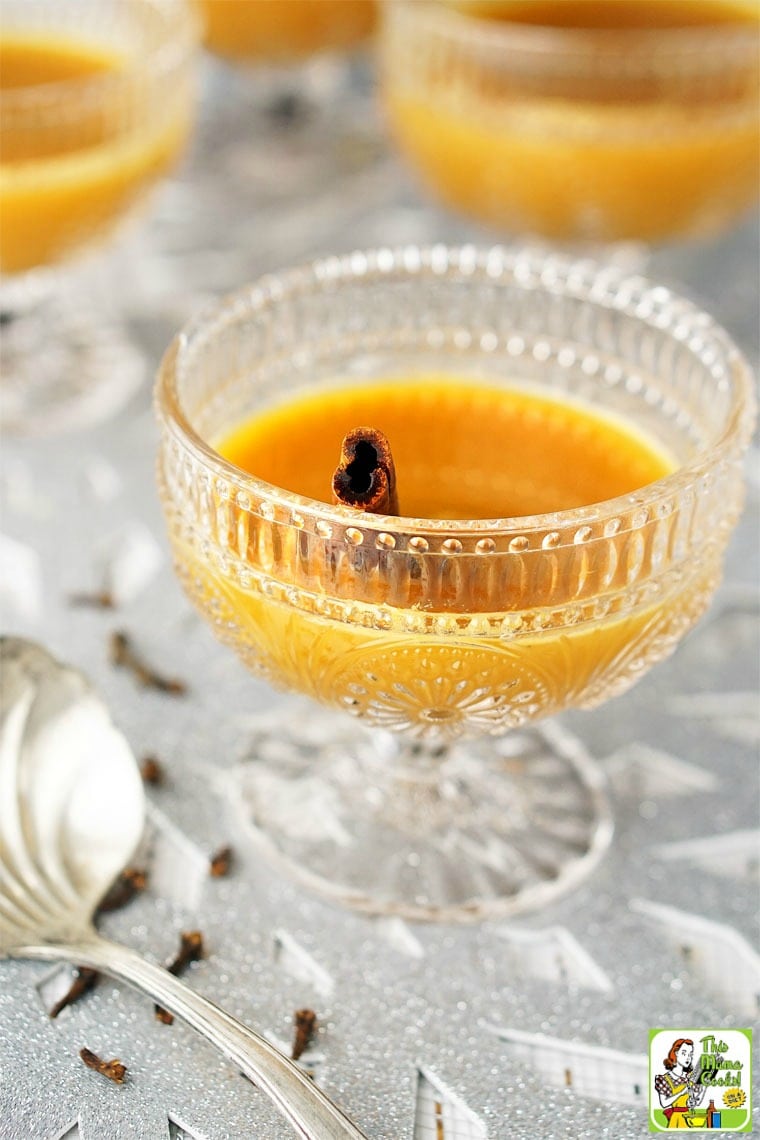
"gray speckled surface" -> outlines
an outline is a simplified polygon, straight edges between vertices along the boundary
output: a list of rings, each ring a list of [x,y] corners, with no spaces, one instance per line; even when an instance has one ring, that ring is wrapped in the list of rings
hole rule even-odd
[[[747,510],[731,545],[724,586],[707,618],[669,661],[655,669],[632,692],[594,712],[564,718],[611,768],[617,825],[613,850],[587,885],[550,908],[515,922],[516,929],[565,928],[580,946],[579,973],[546,981],[501,923],[465,928],[377,923],[311,899],[263,865],[227,816],[218,781],[246,753],[246,715],[286,699],[252,679],[191,611],[171,574],[153,479],[154,430],[148,384],[117,418],[96,430],[47,441],[3,440],[1,531],[39,556],[39,595],[29,569],[20,572],[21,588],[2,590],[2,629],[38,640],[91,676],[138,756],[156,752],[167,770],[166,785],[149,791],[160,836],[156,888],[102,923],[106,932],[161,962],[172,954],[179,929],[202,926],[209,956],[188,973],[189,983],[263,1031],[287,1043],[294,1009],[311,1005],[323,1026],[313,1057],[317,1077],[374,1140],[437,1137],[429,1087],[445,1086],[446,1138],[624,1140],[647,1135],[646,1113],[613,1089],[604,1101],[558,1086],[493,1031],[513,1029],[644,1056],[649,1026],[749,1025],[757,988],[748,971],[729,994],[721,991],[720,970],[741,973],[723,949],[723,967],[712,965],[711,952],[686,958],[668,942],[668,929],[629,905],[632,899],[650,900],[726,924],[754,943],[757,929],[756,885],[717,855],[708,873],[686,858],[668,862],[654,847],[757,827],[757,718],[751,696],[758,688],[758,475],[752,472]],[[54,965],[0,962],[0,1136],[5,1140],[127,1140],[274,1138],[291,1135],[259,1093],[182,1024],[160,1025],[145,998],[107,981],[52,1023],[45,1009],[61,980]],[[358,131],[339,151],[350,172],[341,183],[295,199],[286,221],[249,181],[249,168],[209,155],[219,103],[208,100],[197,150],[177,181],[163,188],[150,225],[133,235],[111,262],[110,274],[151,373],[172,333],[205,299],[265,272],[323,252],[415,240],[488,240],[488,236],[425,205],[370,129]],[[646,272],[695,297],[722,321],[756,363],[758,354],[758,232],[752,221],[715,245],[654,254]],[[107,636],[121,626],[132,631],[149,660],[192,684],[184,700],[138,691],[130,678],[107,664]],[[117,553],[127,533],[145,558],[122,606],[115,612],[70,608],[68,593],[100,587],[99,567]],[[118,1088],[82,1067],[76,1055],[82,1045],[127,1062],[131,1079]],[[222,881],[205,878],[204,857],[227,841],[236,847],[234,873]],[[315,176],[294,132],[287,152],[294,186]],[[701,693],[746,694],[731,706],[703,702],[698,717],[676,698]],[[176,874],[164,817],[195,845]],[[664,782],[645,747],[667,753],[688,765]],[[283,932],[304,954],[275,953]],[[147,531],[163,558],[153,574],[153,548]],[[418,1085],[420,1067],[433,1083]]]

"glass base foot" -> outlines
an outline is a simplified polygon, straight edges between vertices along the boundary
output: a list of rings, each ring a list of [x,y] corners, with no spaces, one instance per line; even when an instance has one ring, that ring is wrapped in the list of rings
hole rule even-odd
[[[119,327],[83,304],[76,304],[76,294],[71,300],[51,299],[19,312],[11,310],[0,314],[2,325],[2,368],[0,372],[0,426],[2,431],[21,436],[34,436],[84,428],[113,416],[138,389],[145,376],[144,360]]]
[[[429,749],[388,734],[366,731],[346,717],[311,705],[298,711],[264,715],[255,722],[250,756],[233,774],[230,799],[241,816],[247,833],[273,862],[306,887],[338,903],[375,915],[395,915],[414,921],[468,922],[512,915],[543,906],[574,887],[595,867],[612,839],[612,820],[603,774],[577,739],[554,722],[503,736],[462,741],[445,750]]]

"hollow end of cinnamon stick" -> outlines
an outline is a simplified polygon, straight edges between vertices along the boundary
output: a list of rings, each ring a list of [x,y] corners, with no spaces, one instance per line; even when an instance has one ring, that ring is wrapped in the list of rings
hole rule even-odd
[[[347,434],[342,442],[339,462],[333,476],[332,487],[335,500],[339,503],[372,513],[394,515],[399,514],[395,466],[389,442],[380,430],[368,427],[358,427]]]

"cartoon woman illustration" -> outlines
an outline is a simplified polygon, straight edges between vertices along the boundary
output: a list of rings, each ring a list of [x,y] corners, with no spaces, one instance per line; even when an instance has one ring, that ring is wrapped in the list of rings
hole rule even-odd
[[[663,1063],[666,1072],[655,1077],[654,1086],[668,1122],[668,1129],[687,1128],[686,1114],[699,1104],[704,1097],[705,1087],[698,1083],[698,1075],[693,1072],[694,1043],[691,1039],[675,1039]]]

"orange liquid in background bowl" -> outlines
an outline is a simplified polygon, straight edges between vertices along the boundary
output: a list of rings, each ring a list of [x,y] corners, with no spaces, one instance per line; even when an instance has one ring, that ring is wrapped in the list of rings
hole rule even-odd
[[[75,80],[77,85],[57,89],[54,101],[55,126],[46,129],[38,125],[11,126],[4,122],[0,135],[0,271],[10,274],[52,264],[107,234],[175,161],[184,144],[190,127],[190,97],[178,84],[170,108],[152,106],[142,89],[127,93],[127,115],[123,115],[125,95],[105,92],[85,104],[81,97],[85,81],[121,76],[129,63],[124,55],[88,42],[50,36],[23,36],[15,33],[0,37],[0,88],[1,92]]]
[[[552,629],[550,618],[524,618],[524,611],[540,607],[547,615],[564,575],[584,575],[582,547],[510,554],[484,579],[479,571],[484,557],[438,559],[421,574],[412,555],[405,558],[395,587],[380,548],[357,549],[356,571],[370,597],[366,620],[360,616],[349,574],[337,587],[327,568],[334,555],[329,539],[307,550],[299,530],[264,527],[255,532],[232,505],[224,530],[230,556],[290,586],[294,581],[314,595],[311,610],[290,605],[287,599],[236,583],[234,573],[218,573],[168,512],[177,570],[190,596],[255,672],[325,703],[345,707],[381,726],[401,729],[425,716],[456,732],[458,721],[472,731],[481,701],[493,708],[521,693],[517,714],[531,720],[574,704],[591,705],[628,687],[645,668],[649,651],[657,656],[696,619],[720,570],[713,560],[692,568],[678,590],[609,615],[590,608],[601,593],[623,589],[634,566],[653,558],[652,539],[624,530],[609,542],[605,557],[588,566],[578,602],[578,625]],[[327,501],[343,434],[360,423],[380,427],[393,444],[402,514],[440,518],[479,518],[560,510],[628,493],[666,474],[674,466],[666,455],[620,419],[605,418],[582,404],[450,377],[426,377],[416,381],[391,381],[307,395],[259,414],[216,444],[221,455],[241,468],[289,490]],[[480,588],[472,590],[476,561]],[[357,512],[358,534],[366,517]]]
[[[373,29],[375,17],[375,0],[203,0],[207,46],[212,52],[231,59],[275,63],[296,60],[324,51],[348,49],[368,36]]]
[[[399,22],[397,42],[387,31],[382,83],[389,125],[401,148],[426,185],[447,204],[508,233],[534,233],[559,241],[658,241],[710,234],[727,226],[757,199],[760,179],[760,135],[758,131],[758,73],[738,77],[735,86],[705,84],[679,93],[677,80],[669,77],[638,89],[629,83],[615,91],[614,76],[596,88],[594,59],[590,45],[586,78],[566,80],[515,77],[507,55],[491,70],[462,54],[459,64],[447,64],[445,51],[428,39],[419,49]],[[499,24],[525,25],[524,31],[567,29],[603,30],[624,35],[634,29],[668,32],[718,26],[744,28],[760,37],[760,8],[752,0],[495,0],[441,4],[446,14],[500,33]],[[405,41],[409,63],[400,61]],[[430,56],[425,69],[417,60]]]

